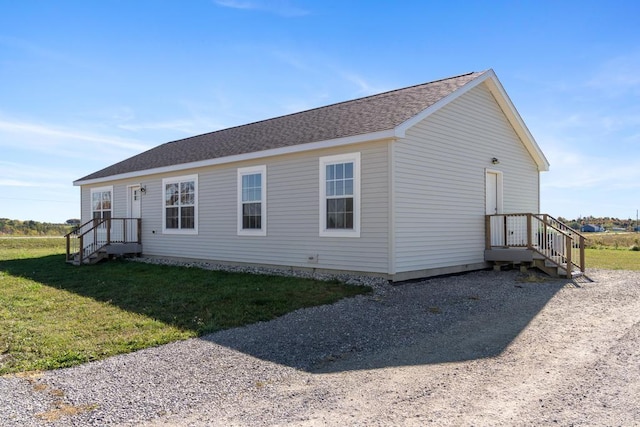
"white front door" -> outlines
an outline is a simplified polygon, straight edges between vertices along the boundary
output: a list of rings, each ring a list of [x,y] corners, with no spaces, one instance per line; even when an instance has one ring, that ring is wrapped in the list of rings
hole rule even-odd
[[[487,170],[485,179],[486,183],[486,199],[485,206],[487,215],[494,215],[503,213],[502,204],[502,173],[498,171]],[[491,222],[491,240],[492,246],[501,245],[505,244],[504,228],[502,225],[503,221],[503,217],[492,216],[490,220]]]
[[[493,215],[502,213],[502,177],[500,172],[490,171],[486,171],[486,215]]]
[[[130,186],[129,189],[129,205],[128,203],[129,208],[128,217],[131,218],[141,218],[141,200],[140,196],[141,196],[140,186]]]
[[[140,185],[128,187],[128,199],[128,218],[141,218],[141,188]],[[138,225],[136,221],[127,221],[127,241],[137,241]]]

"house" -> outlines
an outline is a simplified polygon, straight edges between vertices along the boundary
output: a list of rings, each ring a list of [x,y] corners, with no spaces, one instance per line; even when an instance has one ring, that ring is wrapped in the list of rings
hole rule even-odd
[[[586,224],[581,227],[581,232],[604,232],[605,230],[602,226],[598,225],[590,224]]]
[[[74,181],[81,190],[81,214],[84,225],[72,236],[85,241],[71,244],[67,260],[85,262],[96,257],[100,247],[103,254],[117,253],[116,243],[128,245],[127,251],[160,257],[174,257],[232,263],[378,275],[394,281],[487,268],[490,249],[505,246],[505,242],[492,241],[487,235],[501,237],[487,215],[510,213],[539,213],[539,173],[548,170],[549,164],[492,70],[470,73],[184,139],[168,142]]]

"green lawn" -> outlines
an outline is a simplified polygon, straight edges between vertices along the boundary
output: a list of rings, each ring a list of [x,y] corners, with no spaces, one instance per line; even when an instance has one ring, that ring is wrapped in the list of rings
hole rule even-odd
[[[173,341],[201,335],[223,329],[271,319],[300,308],[331,303],[343,298],[369,292],[370,288],[345,285],[336,281],[328,282],[296,278],[207,271],[202,269],[153,265],[123,261],[111,261],[92,266],[75,267],[64,263],[64,239],[56,238],[40,239],[0,238],[0,374],[30,370],[51,369],[74,365]]]
[[[617,270],[640,270],[640,251],[633,251],[626,249],[585,249],[585,260],[587,268],[595,268]]]

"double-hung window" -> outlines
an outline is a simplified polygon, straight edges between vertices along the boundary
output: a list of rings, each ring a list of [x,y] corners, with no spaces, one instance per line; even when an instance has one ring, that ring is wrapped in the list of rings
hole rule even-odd
[[[197,175],[192,175],[188,176],[176,177],[163,179],[163,233],[175,233],[196,234],[198,222],[197,213],[197,198],[198,184]]]
[[[110,187],[103,187],[91,189],[91,201],[92,219],[97,222],[101,220],[106,220],[112,218],[112,203],[113,187],[109,186]]]
[[[238,180],[237,184],[238,200],[238,217],[237,221],[238,227],[238,235],[266,236],[266,165],[252,167],[238,168]]]
[[[320,157],[320,236],[349,237],[360,237],[360,153],[353,153],[343,155]]]

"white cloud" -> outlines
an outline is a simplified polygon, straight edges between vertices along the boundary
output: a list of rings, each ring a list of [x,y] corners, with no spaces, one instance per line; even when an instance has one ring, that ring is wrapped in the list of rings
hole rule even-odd
[[[613,190],[630,190],[640,188],[640,159],[625,159],[624,154],[618,156],[602,152],[583,152],[580,148],[568,149],[555,145],[544,150],[551,164],[550,171],[542,174],[541,183],[542,188],[552,188],[572,190],[581,189],[598,189],[602,191]]]
[[[135,151],[147,149],[148,145],[132,140],[112,136],[108,136],[87,132],[57,128],[51,126],[31,123],[12,121],[0,120],[0,131],[4,131],[12,134],[29,135],[36,137],[48,137],[45,141],[49,144],[53,139],[60,142],[73,143],[70,141],[79,141],[93,143],[104,144],[115,147]],[[43,144],[41,139],[33,139],[31,144],[35,146]],[[24,142],[24,137],[20,139]]]
[[[295,6],[289,0],[255,0],[251,1],[243,0],[214,0],[214,3],[222,7],[244,10],[264,11],[286,17],[293,17],[304,16],[310,14],[308,10]]]
[[[173,120],[172,121],[156,122],[151,122],[131,123],[118,125],[118,128],[132,131],[151,130],[170,130],[192,135],[197,133],[199,128],[192,120]]]
[[[32,182],[23,181],[12,179],[6,179],[0,178],[0,188],[1,186],[10,187],[34,187],[38,186],[38,183]]]
[[[347,81],[355,85],[358,89],[358,93],[362,95],[370,95],[381,92],[385,90],[380,90],[367,81],[361,76],[354,73],[346,72],[342,73],[342,75]]]
[[[633,91],[636,95],[640,93],[640,51],[615,57],[608,60],[602,64],[587,83],[587,87],[595,88],[609,96],[615,97],[628,95],[629,91]]]

